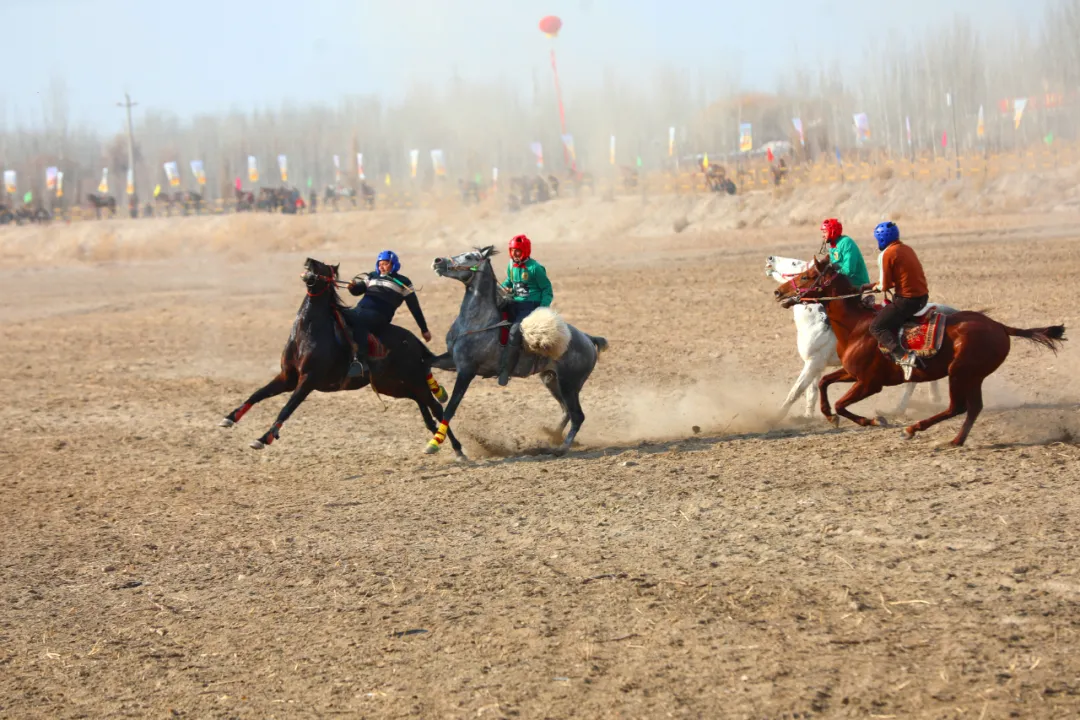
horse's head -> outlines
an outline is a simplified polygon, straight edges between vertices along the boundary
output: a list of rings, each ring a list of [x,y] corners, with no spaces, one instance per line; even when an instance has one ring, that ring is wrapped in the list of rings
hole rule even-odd
[[[435,258],[432,264],[433,269],[438,276],[456,279],[468,285],[493,255],[498,254],[493,245],[470,251],[455,256]]]
[[[321,294],[329,287],[335,286],[338,272],[338,265],[328,265],[312,258],[307,258],[305,262],[305,272],[301,277],[307,287],[309,296],[315,296]]]
[[[765,269],[765,275],[772,278],[779,283],[783,283],[807,269],[811,266],[810,262],[779,256],[768,256],[766,260]]]
[[[826,258],[816,259],[807,268],[782,284],[773,294],[782,307],[789,308],[802,300],[811,300],[851,292],[853,289],[845,277],[839,274],[834,266]]]

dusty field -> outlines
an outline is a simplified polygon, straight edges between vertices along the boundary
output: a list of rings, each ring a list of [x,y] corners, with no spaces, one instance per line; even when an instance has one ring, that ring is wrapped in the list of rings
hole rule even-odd
[[[572,242],[527,214],[520,220],[555,282],[556,304],[574,324],[612,343],[582,395],[587,418],[579,448],[564,460],[532,456],[558,411],[537,380],[475,384],[455,422],[473,464],[420,454],[427,436],[415,407],[396,402],[384,413],[371,392],[313,396],[285,426],[280,442],[258,454],[246,444],[266,430],[283,401],[259,405],[231,431],[216,422],[271,376],[303,292],[298,276],[306,254],[341,264],[345,275],[366,269],[387,236],[336,229],[332,218],[297,219],[307,252],[260,253],[254,239],[215,239],[222,251],[117,253],[93,264],[53,250],[80,228],[53,228],[41,241],[51,264],[33,260],[33,235],[18,235],[0,275],[0,717],[523,717],[934,718],[1071,717],[1080,712],[1079,363],[1073,346],[1057,355],[1020,343],[988,387],[988,406],[964,450],[944,449],[959,419],[904,443],[898,431],[767,419],[799,371],[790,314],[776,307],[760,267],[769,252],[807,256],[817,247],[814,228],[642,234]],[[983,308],[1012,325],[1080,324],[1076,302],[1078,217],[1061,212],[1047,217],[1001,216],[903,226],[926,264],[935,296],[958,307]],[[456,312],[461,287],[427,269],[433,256],[507,238],[427,233],[395,241],[438,338]],[[204,220],[168,227],[201,243]],[[895,391],[863,403],[888,412],[900,395]],[[918,391],[912,416],[932,414],[926,391]],[[871,262],[869,224],[853,229]]]

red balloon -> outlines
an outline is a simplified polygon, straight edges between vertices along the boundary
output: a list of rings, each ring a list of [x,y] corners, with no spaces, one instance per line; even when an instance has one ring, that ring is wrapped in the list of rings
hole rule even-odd
[[[558,33],[562,26],[562,21],[557,16],[547,16],[542,18],[539,24],[540,30],[550,37],[555,37]]]

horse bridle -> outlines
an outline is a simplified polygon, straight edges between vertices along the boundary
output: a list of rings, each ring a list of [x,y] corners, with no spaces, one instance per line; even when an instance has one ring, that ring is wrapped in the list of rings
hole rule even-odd
[[[308,297],[317,297],[324,293],[329,287],[333,286],[339,288],[344,287],[348,287],[349,283],[337,279],[335,269],[331,267],[329,276],[321,275],[309,269],[300,277],[307,283],[307,278],[312,278],[323,281],[324,285],[322,289],[314,293],[308,287],[307,294]]]

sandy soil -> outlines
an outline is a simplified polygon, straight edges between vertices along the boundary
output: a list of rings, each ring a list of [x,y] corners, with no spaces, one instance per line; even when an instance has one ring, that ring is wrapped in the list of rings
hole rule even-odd
[[[479,717],[978,718],[1075,716],[1080,710],[1080,532],[1079,363],[1069,345],[1058,355],[1021,343],[987,386],[988,406],[964,449],[945,448],[958,419],[905,443],[898,431],[769,418],[799,371],[791,314],[776,306],[761,268],[767,253],[807,256],[818,246],[813,227],[671,230],[672,206],[620,212],[597,200],[578,206],[482,219],[469,235],[467,215],[446,222],[424,214],[152,221],[163,239],[129,237],[131,223],[0,231],[0,504],[0,717]],[[260,404],[231,431],[216,422],[272,375],[303,292],[298,276],[307,254],[358,273],[385,243],[397,246],[438,337],[455,315],[462,288],[428,270],[431,257],[488,242],[503,244],[513,224],[531,234],[555,284],[557,305],[572,323],[611,342],[582,398],[587,418],[579,447],[563,460],[534,455],[558,410],[538,380],[474,384],[454,424],[474,462],[421,455],[427,436],[415,407],[396,401],[384,412],[371,392],[314,396],[287,422],[279,442],[259,453],[246,445],[268,428],[283,401]],[[977,215],[903,224],[939,299],[1023,327],[1062,322],[1076,329],[1077,217],[1066,208],[1052,214]],[[861,406],[890,413],[900,395],[892,391]],[[911,416],[935,412],[926,390],[918,390]],[[852,229],[870,259],[869,221]]]

